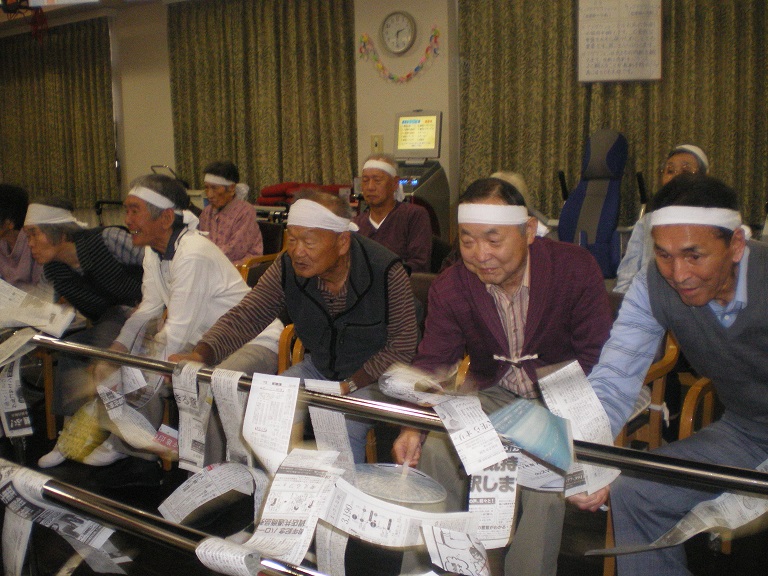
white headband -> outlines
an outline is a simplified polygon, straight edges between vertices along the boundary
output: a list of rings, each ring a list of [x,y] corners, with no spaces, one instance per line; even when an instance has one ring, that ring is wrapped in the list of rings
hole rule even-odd
[[[227,179],[223,177],[212,174],[206,173],[204,177],[204,182],[210,184],[221,186],[228,186],[232,185],[236,183]]]
[[[33,203],[28,206],[24,226],[46,224],[59,224],[74,223],[83,228],[87,227],[86,223],[78,221],[70,211],[63,208],[55,207],[37,203]]]
[[[287,225],[293,225],[311,228],[318,228],[330,230],[338,233],[348,231],[358,231],[358,226],[346,218],[339,217],[327,208],[316,202],[306,199],[299,199],[291,205],[288,215]]]
[[[137,186],[129,191],[128,196],[135,196],[156,207],[163,210],[169,208],[180,214],[181,213],[181,209],[177,207],[172,200],[146,187]]]
[[[471,203],[461,203],[458,208],[458,223],[477,224],[516,225],[527,223],[529,217],[526,206]]]
[[[715,226],[731,230],[735,230],[741,226],[742,222],[739,211],[722,208],[698,207],[686,206],[668,206],[650,212],[651,226],[691,224]]]
[[[397,169],[389,163],[379,160],[370,159],[366,161],[363,166],[363,170],[368,169],[378,169],[383,171],[393,177],[397,177]]]

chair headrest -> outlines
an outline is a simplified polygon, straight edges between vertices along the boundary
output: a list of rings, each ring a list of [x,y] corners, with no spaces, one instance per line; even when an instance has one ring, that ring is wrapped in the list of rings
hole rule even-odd
[[[628,154],[628,141],[621,133],[611,129],[601,129],[592,134],[587,142],[582,167],[582,179],[586,180],[595,179],[616,179],[621,177],[625,166]]]

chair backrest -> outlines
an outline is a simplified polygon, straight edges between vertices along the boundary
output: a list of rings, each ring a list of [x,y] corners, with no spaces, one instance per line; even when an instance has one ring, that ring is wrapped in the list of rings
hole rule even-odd
[[[244,281],[251,287],[255,286],[261,276],[272,264],[279,254],[279,252],[251,258],[243,264],[237,267]]]
[[[615,277],[620,258],[620,240],[616,230],[618,223],[621,196],[620,185],[628,153],[628,142],[622,134],[610,129],[603,129],[595,132],[586,143],[580,181],[568,197],[561,211],[558,227],[558,240],[580,244],[590,250],[598,262],[606,279]]]
[[[286,370],[292,365],[302,361],[304,357],[304,348],[302,343],[296,334],[294,324],[288,324],[285,327],[279,339],[278,350],[278,364],[277,373],[280,374]]]
[[[263,239],[263,253],[266,255],[277,253],[283,249],[283,242],[285,226],[283,223],[278,223],[259,220],[258,223]]]

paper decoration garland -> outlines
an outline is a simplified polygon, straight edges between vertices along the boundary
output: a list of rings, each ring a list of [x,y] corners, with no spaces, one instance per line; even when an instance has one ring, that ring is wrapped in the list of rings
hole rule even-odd
[[[438,47],[438,39],[440,34],[436,27],[432,26],[429,42],[422,57],[419,61],[415,68],[406,74],[398,76],[394,74],[382,63],[378,53],[369,35],[365,33],[360,36],[359,58],[372,58],[379,75],[388,80],[397,83],[406,83],[412,79],[423,70],[424,66],[431,55],[435,57],[439,56]]]

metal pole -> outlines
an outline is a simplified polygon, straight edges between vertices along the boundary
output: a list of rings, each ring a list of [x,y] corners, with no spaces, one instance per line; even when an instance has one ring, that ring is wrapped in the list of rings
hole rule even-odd
[[[694,483],[723,490],[734,490],[768,495],[768,474],[751,470],[710,464],[663,456],[647,452],[575,440],[574,451],[579,462],[617,467],[679,482]],[[345,396],[334,396],[300,389],[300,399],[310,404],[341,411],[358,416],[365,416],[399,425],[406,425],[433,431],[444,431],[444,427],[434,411]],[[31,341],[40,346],[79,355],[97,358],[171,375],[176,367],[175,363],[145,358],[85,345],[67,342],[37,334]],[[212,370],[203,367],[198,373],[199,379],[210,382]],[[249,390],[251,378],[243,377],[238,384],[242,390]]]

